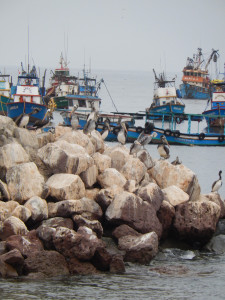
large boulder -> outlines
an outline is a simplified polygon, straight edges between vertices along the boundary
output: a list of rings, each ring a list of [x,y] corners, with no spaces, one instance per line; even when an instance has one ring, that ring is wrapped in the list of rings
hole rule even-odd
[[[6,240],[9,236],[14,235],[24,235],[28,233],[28,232],[26,225],[18,218],[13,216],[9,216],[4,222],[0,232],[0,236],[1,240]]]
[[[107,188],[112,186],[112,184],[117,185],[121,187],[123,187],[124,186],[126,182],[126,178],[118,171],[114,168],[109,168],[107,169],[99,175],[97,179],[99,183],[102,188]]]
[[[14,136],[23,147],[29,146],[30,147],[35,148],[33,149],[38,149],[39,147],[39,145],[37,137],[35,133],[35,132],[30,131],[24,128],[22,128],[16,127],[14,130]]]
[[[101,189],[96,196],[96,197],[95,201],[99,204],[103,211],[105,211],[107,208],[112,202],[115,196],[115,195],[119,194],[123,192],[123,188],[117,185],[115,185],[113,184],[112,186],[105,189]]]
[[[96,166],[94,165],[93,165],[86,170],[81,173],[80,176],[85,185],[86,188],[90,188],[96,183],[98,174],[98,170]]]
[[[70,174],[65,174],[61,173],[63,174],[55,174],[50,177],[46,183],[49,188],[49,192],[51,196],[55,198],[58,201],[70,199],[79,199],[85,196],[85,188],[84,184],[78,175]]]
[[[119,238],[118,242],[118,246],[120,250],[124,250],[126,253],[124,259],[125,261],[142,263],[143,264],[149,263],[152,259],[157,254],[158,250],[158,237],[156,233],[155,232],[151,232],[138,236],[130,235]]]
[[[66,132],[59,137],[58,140],[63,140],[69,142],[67,143],[76,144],[82,146],[86,151],[89,155],[91,155],[95,153],[95,148],[93,144],[87,135],[83,134],[83,133],[81,130],[71,131],[71,129],[69,130],[65,130],[68,132]],[[59,125],[57,128],[56,126],[56,137],[59,133],[57,132],[60,130],[62,130]]]
[[[30,210],[31,214],[31,219],[35,222],[39,222],[43,220],[48,218],[48,208],[46,200],[43,199],[37,196],[34,196],[28,200],[24,205],[24,207]]]
[[[164,200],[161,205],[160,208],[157,213],[157,216],[159,220],[162,225],[163,231],[162,235],[162,239],[165,239],[169,234],[172,227],[173,221],[175,214],[175,209],[169,202]]]
[[[221,209],[220,218],[221,219],[225,217],[225,203],[223,199],[222,201],[220,194],[215,192],[210,192],[212,193],[202,195],[208,199],[208,200],[213,202],[219,205]]]
[[[40,149],[39,148],[38,155],[45,164],[51,169],[53,173],[62,173],[79,174],[84,171],[88,169],[89,167],[93,165],[93,159],[88,155],[83,147],[79,145],[69,143],[63,140],[59,140],[58,142],[48,144]]]
[[[25,235],[13,235],[7,238],[6,243],[6,248],[9,250],[18,249],[24,257],[28,257],[30,254],[35,252],[44,250],[43,247],[43,245],[39,238],[37,237],[36,232],[37,231],[33,230],[31,231]]]
[[[98,238],[101,238],[103,234],[103,228],[101,224],[98,220],[90,220],[86,218],[81,215],[73,215],[72,219],[73,219],[76,230],[77,229],[80,227],[84,226],[89,228],[95,233]]]
[[[187,241],[191,243],[196,242],[204,244],[211,238],[214,233],[216,229],[216,225],[219,219],[220,215],[220,207],[216,204],[206,198],[202,196],[198,201],[191,201],[181,204],[176,207],[176,211],[175,215],[174,224],[173,224],[180,238]]]
[[[0,180],[0,200],[8,200],[10,199],[10,195],[8,189],[7,184]]]
[[[11,196],[11,199],[17,201],[21,204],[30,198],[34,196],[42,196],[46,189],[43,176],[39,172],[36,165],[32,162],[28,162],[30,163],[25,163],[14,166],[8,169],[6,176],[7,186],[8,184],[8,190]]]
[[[163,189],[172,185],[176,185],[177,186],[189,195],[190,199],[190,200],[194,200],[198,199],[200,194],[200,189],[201,191],[196,175],[189,169],[183,165],[182,164],[178,165],[174,165],[170,164],[170,162],[166,160],[158,160],[153,168],[151,168],[148,172],[153,178],[159,186],[162,190]]]
[[[94,220],[99,219],[102,215],[102,211],[99,205],[94,201],[90,199],[84,197],[78,200],[66,200],[55,203],[48,203],[49,216],[52,217],[57,217],[55,216],[62,217],[70,217],[76,214],[78,214],[88,218],[90,220]]]
[[[183,190],[178,187],[174,185],[172,185],[168,187],[163,189],[162,191],[164,195],[165,200],[169,202],[174,207],[178,205],[186,202],[189,201],[189,195],[183,191]]]
[[[31,213],[30,209],[29,209],[23,205],[19,205],[16,207],[15,208],[11,214],[13,216],[14,216],[18,218],[25,223],[31,216]]]
[[[95,130],[91,132],[90,139],[95,148],[95,152],[99,152],[102,153],[104,151],[105,147],[104,142],[102,138],[100,133],[97,131]]]
[[[123,193],[116,195],[113,201],[107,209],[105,214],[107,221],[111,224],[119,225],[126,224],[139,232],[143,233],[147,233],[151,231],[155,231],[160,238],[162,231],[162,226],[159,221],[156,215],[156,212],[153,206],[145,201],[144,201],[139,197],[131,193],[127,192],[123,192]]]
[[[123,167],[126,163],[129,158],[130,158],[129,151],[125,146],[114,146],[116,147],[111,147],[106,150],[106,151],[102,154],[107,155],[111,158],[111,167],[116,169],[119,171],[121,171]]]
[[[98,172],[101,173],[108,168],[111,168],[111,158],[107,155],[102,154],[98,152],[97,152],[93,155],[94,163],[97,167],[98,168]]]
[[[158,211],[164,199],[164,195],[162,191],[157,184],[153,183],[149,183],[149,184],[143,187],[138,190],[137,195],[145,201],[146,201],[151,204],[152,204],[156,211]]]
[[[143,163],[137,158],[129,158],[122,168],[120,172],[124,175],[127,180],[134,180],[138,183],[142,180],[147,170],[147,169]]]
[[[67,263],[64,256],[59,253],[56,251],[48,251],[42,250],[44,251],[39,251],[31,253],[30,254],[25,260],[23,270],[24,268],[24,272],[27,276],[30,273],[38,273],[38,277],[42,274],[47,277],[60,276],[65,275],[69,275],[69,271]]]
[[[147,150],[142,150],[137,153],[137,158],[144,164],[147,169],[152,169],[150,168],[154,167],[155,163],[151,156],[150,155]]]
[[[90,228],[84,227],[80,227],[77,233],[73,230],[63,227],[57,227],[53,238],[53,242],[56,250],[62,254],[67,258],[77,257],[77,259],[86,261],[91,259],[93,257],[97,247],[98,247],[100,242],[96,236]]]
[[[2,147],[0,147],[0,177],[4,182],[7,171],[7,170],[13,166],[23,163],[29,162],[29,157],[28,155],[21,145],[17,143],[9,143],[11,144],[7,144]]]

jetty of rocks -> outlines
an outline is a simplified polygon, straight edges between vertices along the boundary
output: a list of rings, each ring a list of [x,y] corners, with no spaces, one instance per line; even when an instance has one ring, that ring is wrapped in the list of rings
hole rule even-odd
[[[96,130],[90,135],[86,135],[80,130],[73,130],[68,127],[57,126],[54,133],[29,130],[17,127],[9,117],[0,116],[0,275],[5,278],[24,276],[31,278],[40,278],[52,276],[75,274],[93,274],[101,272],[125,273],[125,262],[145,264],[150,262],[158,252],[161,242],[172,236],[179,240],[204,245],[212,238],[219,220],[225,216],[225,204],[218,193],[202,194],[196,175],[182,164],[174,165],[167,160],[152,158],[146,150],[141,150],[134,156],[130,155],[128,147],[116,144],[109,148]]]

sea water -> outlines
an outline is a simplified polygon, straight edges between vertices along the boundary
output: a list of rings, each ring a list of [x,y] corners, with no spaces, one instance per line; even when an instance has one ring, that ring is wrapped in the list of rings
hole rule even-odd
[[[182,250],[168,247],[161,250],[155,259],[145,266],[136,264],[126,263],[126,274],[104,274],[92,276],[74,276],[40,280],[29,280],[25,278],[6,280],[0,279],[0,299],[125,299],[203,299],[225,299],[225,254],[218,255],[196,251],[189,249]],[[118,111],[123,112],[141,112],[151,105],[152,99],[154,78],[150,72],[106,71],[98,71],[98,79],[103,78],[110,94],[107,91],[103,83],[100,92],[102,102],[101,109],[106,112]],[[220,169],[225,177],[225,147],[171,146],[170,150],[171,156],[169,160],[174,160],[177,155],[184,165],[194,171],[200,184],[202,193],[209,193],[214,180],[218,179],[218,173]],[[206,108],[207,100],[183,100],[186,105],[185,109],[186,113],[201,113]],[[156,145],[150,144],[145,147],[153,158],[159,158]],[[219,191],[221,198],[225,199],[225,183]],[[60,114],[55,113],[53,120],[57,123],[62,121]],[[131,144],[127,144],[128,149]],[[107,144],[114,145],[115,143]]]

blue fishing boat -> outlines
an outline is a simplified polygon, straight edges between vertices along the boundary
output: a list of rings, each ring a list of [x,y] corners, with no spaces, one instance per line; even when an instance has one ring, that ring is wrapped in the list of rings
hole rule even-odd
[[[212,51],[206,63],[203,57],[202,49],[198,47],[198,53],[193,55],[193,59],[188,57],[187,59],[187,63],[183,70],[182,84],[180,85],[180,89],[182,98],[187,99],[194,99],[205,100],[210,98],[210,93],[209,88],[210,81],[209,76],[208,67],[212,59],[216,63],[219,55],[217,50],[212,49]]]
[[[188,126],[186,132],[183,132],[177,129],[177,124],[175,120],[176,115],[167,113],[163,116],[162,121],[161,127],[157,126],[152,122],[147,121],[143,127],[139,126],[129,126],[127,132],[127,142],[134,142],[138,137],[142,131],[148,135],[154,132],[157,134],[151,141],[153,144],[157,144],[161,143],[161,136],[165,135],[168,142],[172,145],[177,145],[200,146],[225,146],[225,127],[222,133],[209,132],[208,128],[204,131],[200,131],[193,133],[191,131],[191,125],[193,121],[200,122],[204,120],[204,115],[200,114],[183,114],[181,117],[186,121]],[[120,129],[120,125],[114,126],[110,126],[111,129],[105,141],[117,141],[117,134]],[[97,125],[97,130],[101,133],[104,127],[103,123]],[[169,128],[165,128],[164,120],[170,120],[168,127]]]
[[[15,122],[19,118],[24,115],[28,115],[29,119],[28,128],[35,127],[41,127],[45,125],[49,122],[49,116],[48,108],[43,99],[45,92],[44,83],[41,87],[40,82],[34,65],[30,72],[28,63],[28,72],[24,71],[22,64],[21,65],[22,69],[22,73],[18,77],[17,85],[11,87],[11,92],[13,96],[13,102],[7,104],[7,111],[8,117],[12,118]],[[44,76],[43,78],[43,84],[44,82]]]
[[[2,74],[0,71],[0,115],[4,115],[7,116],[7,103],[9,103],[13,101],[13,100],[11,97],[11,88],[12,82],[10,82],[10,75],[8,75]]]
[[[211,89],[212,93],[211,94],[210,101],[208,101],[208,106],[210,103],[210,109],[206,109],[203,113],[207,122],[209,127],[216,127],[223,128],[225,123],[225,81],[223,80],[214,80],[212,81],[211,82]]]
[[[180,114],[184,113],[185,105],[177,98],[181,96],[180,95],[179,90],[176,89],[175,84],[175,77],[171,80],[167,80],[164,73],[160,73],[158,77],[154,69],[153,70],[155,76],[154,89],[154,94],[152,103],[150,107],[145,110],[148,114],[148,119],[151,119],[152,116],[151,113],[158,113],[156,118],[160,118],[159,112],[160,113],[169,113]]]

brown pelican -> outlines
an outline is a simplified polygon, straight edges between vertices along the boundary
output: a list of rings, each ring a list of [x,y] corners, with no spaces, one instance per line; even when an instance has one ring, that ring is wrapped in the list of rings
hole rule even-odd
[[[222,172],[220,169],[219,174],[219,179],[212,184],[212,192],[219,192],[217,191],[221,188],[222,184],[222,177],[221,176]]]
[[[170,147],[167,141],[165,136],[163,134],[160,139],[161,139],[162,143],[163,144],[159,144],[157,148],[158,150],[159,155],[160,153],[160,158],[168,159],[170,156],[169,151],[170,153],[169,148]]]
[[[121,128],[119,132],[118,131],[117,139],[121,145],[125,145],[126,141],[127,131],[126,124],[123,122],[121,122]]]
[[[94,129],[95,131],[96,125],[96,124],[95,120],[90,119],[90,120],[86,122],[83,129],[83,133],[86,134],[90,134]]]
[[[110,120],[107,118],[104,122],[103,131],[102,129],[101,135],[103,140],[106,140],[104,139],[108,136],[110,129]]]
[[[178,165],[182,163],[179,159],[178,155],[176,158],[171,164],[176,165]]]
[[[75,113],[75,112],[79,106],[77,105],[78,104],[74,105],[72,109],[70,114],[70,118],[71,126],[73,130],[77,130],[77,129],[79,126],[79,118]]]
[[[135,140],[133,144],[131,144],[130,150],[130,154],[136,154],[137,156],[137,153],[141,150],[142,146],[140,142],[137,140]]]
[[[34,108],[31,112],[26,114],[27,113],[23,113],[16,118],[15,122],[18,127],[22,128],[26,128],[27,124],[28,125],[30,118],[30,116],[39,112],[40,110],[40,108],[36,108],[38,107]]]
[[[97,122],[98,116],[98,112],[95,107],[94,105],[94,101],[92,101],[91,104],[91,112],[88,117],[87,119],[87,123],[89,120],[95,120],[95,122]]]
[[[142,131],[137,140],[143,147],[151,142],[151,140],[157,136],[157,134],[158,133],[154,132],[151,134],[144,134],[144,131]]]

